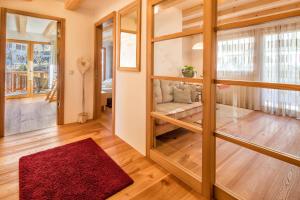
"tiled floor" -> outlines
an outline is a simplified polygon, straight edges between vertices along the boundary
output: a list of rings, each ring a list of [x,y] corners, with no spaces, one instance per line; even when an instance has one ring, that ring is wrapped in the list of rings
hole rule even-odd
[[[18,133],[22,133],[35,130],[51,127],[56,125],[56,102],[49,103],[45,101],[45,97],[33,97],[35,98],[14,99],[6,100],[5,107],[5,135],[10,135]]]

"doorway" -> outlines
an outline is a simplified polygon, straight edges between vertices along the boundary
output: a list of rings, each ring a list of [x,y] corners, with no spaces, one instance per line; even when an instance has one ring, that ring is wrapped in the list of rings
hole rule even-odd
[[[116,19],[116,12],[113,12],[99,21],[95,26],[95,63],[95,82],[94,115],[94,119],[99,119],[102,125],[104,126],[114,134],[115,114],[115,45],[116,37],[115,39],[116,31],[115,25]]]
[[[53,127],[57,125],[63,124],[63,105],[64,99],[63,90],[64,80],[63,76],[64,58],[64,19],[2,8],[1,11],[1,31],[5,36],[1,43],[1,59],[5,59],[1,64],[1,84],[6,86],[1,91],[1,115],[3,119],[0,126],[1,130],[1,136],[5,136],[17,134]]]

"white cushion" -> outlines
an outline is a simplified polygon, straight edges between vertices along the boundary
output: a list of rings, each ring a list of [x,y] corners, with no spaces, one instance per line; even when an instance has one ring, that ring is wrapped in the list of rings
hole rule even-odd
[[[160,80],[154,80],[153,85],[154,89],[153,89],[155,101],[155,103],[160,104],[158,103],[163,103],[162,92],[161,87]]]
[[[181,89],[182,88],[175,87],[173,88],[174,92],[174,102],[177,103],[183,103],[190,104],[192,103],[191,94],[191,89],[189,87],[185,87]]]
[[[174,98],[173,97],[173,87],[177,84],[179,83],[175,81],[171,81],[163,80],[161,82],[162,95],[162,99],[163,103],[165,103],[172,102]]]

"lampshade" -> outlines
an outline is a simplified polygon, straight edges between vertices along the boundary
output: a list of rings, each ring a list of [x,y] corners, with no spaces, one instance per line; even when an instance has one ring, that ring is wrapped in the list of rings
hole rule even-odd
[[[203,43],[201,42],[197,42],[199,43],[194,44],[192,48],[194,50],[203,50]]]
[[[81,57],[77,59],[77,66],[80,73],[83,74],[90,68],[91,64],[90,59],[85,57]]]
[[[160,10],[159,4],[158,6],[157,4],[154,8],[154,14],[158,14]]]

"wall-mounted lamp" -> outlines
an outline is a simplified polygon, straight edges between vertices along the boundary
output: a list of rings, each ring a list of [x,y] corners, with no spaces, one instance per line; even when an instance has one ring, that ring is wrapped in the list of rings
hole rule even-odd
[[[194,50],[203,50],[203,43],[201,42],[197,42],[199,43],[194,44],[192,48]]]
[[[154,14],[158,14],[160,10],[159,4],[158,6],[157,4],[154,8]]]

